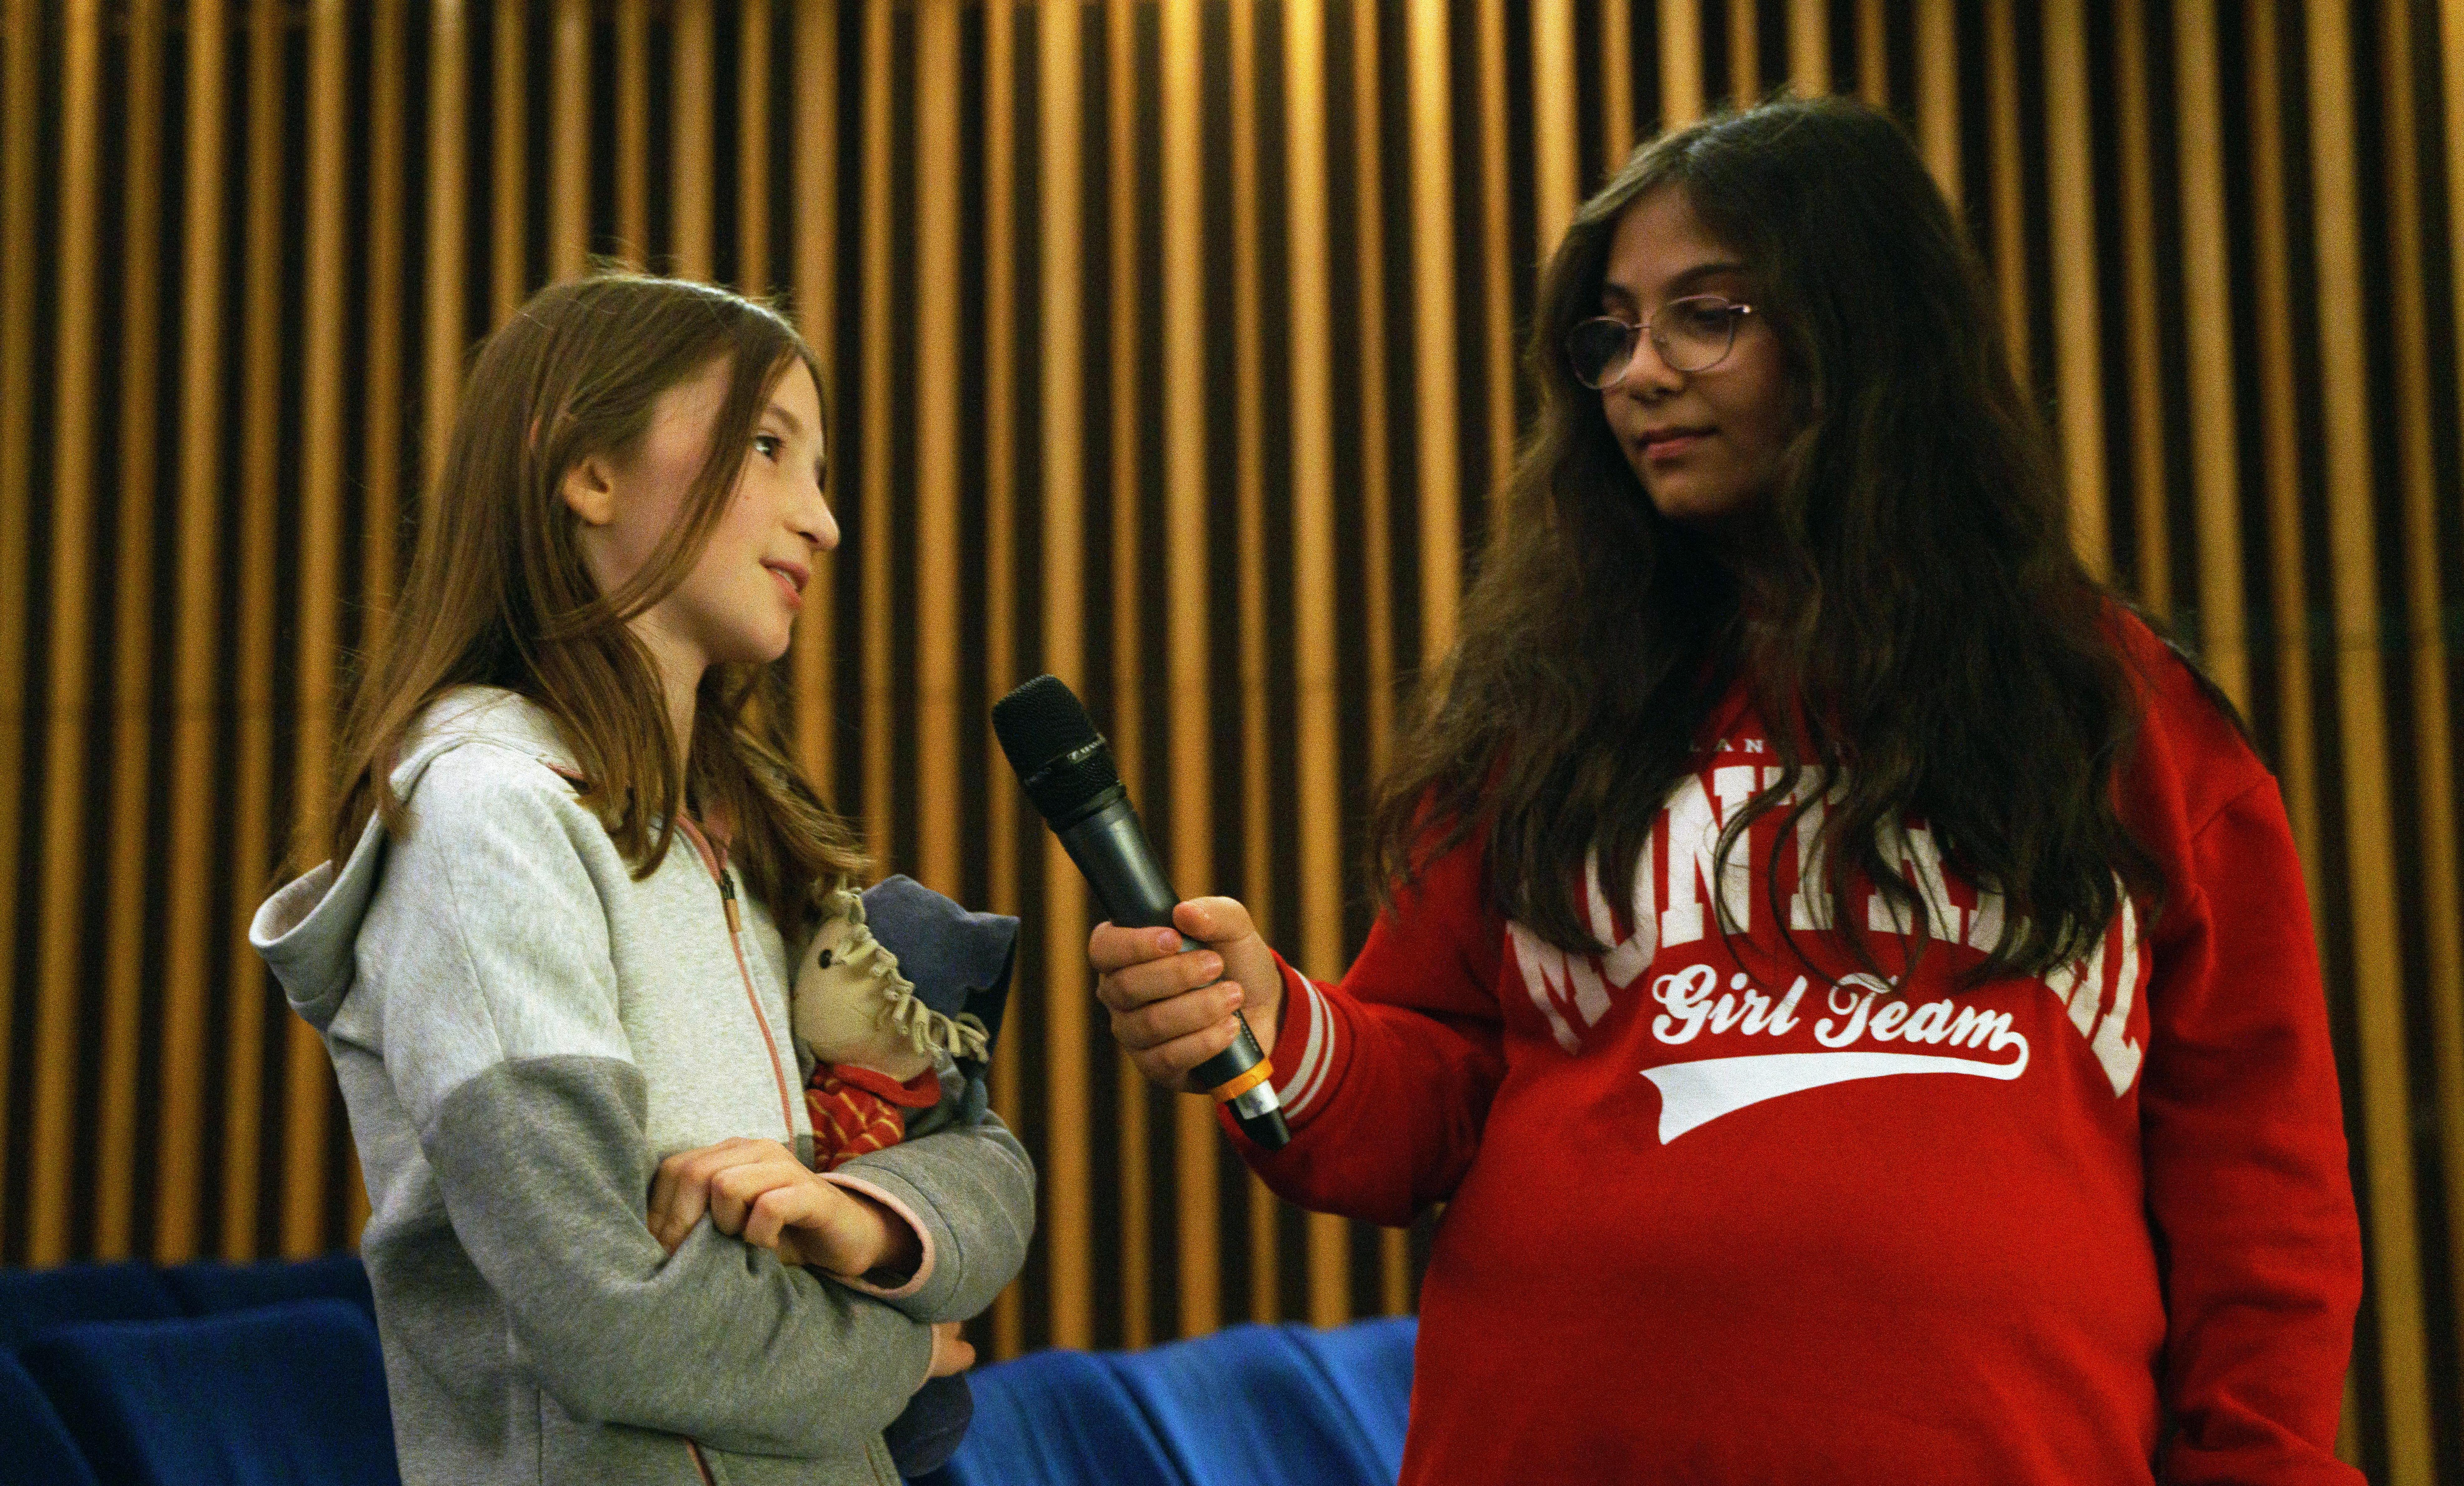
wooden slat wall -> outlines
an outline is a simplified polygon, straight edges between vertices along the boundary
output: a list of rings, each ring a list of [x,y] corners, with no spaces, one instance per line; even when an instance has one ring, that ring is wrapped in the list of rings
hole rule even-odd
[[[2017,366],[2057,429],[2082,553],[2201,648],[2284,780],[2330,974],[2370,1257],[2346,1448],[2388,1481],[2464,1478],[2464,1008],[2450,637],[2464,555],[2457,199],[2464,193],[2464,4],[2456,0],[1935,0],[1904,10],[1863,0],[907,0],[897,4],[249,0],[11,0],[0,13],[0,1261],[302,1253],[349,1244],[366,1209],[324,1062],[240,940],[284,848],[322,813],[335,699],[390,597],[471,345],[541,282],[608,257],[782,294],[831,370],[832,482],[846,533],[787,662],[799,752],[891,868],[1027,918],[1032,929],[996,1093],[1046,1175],[1041,1242],[985,1332],[998,1356],[1043,1344],[1139,1344],[1232,1320],[1407,1310],[1425,1237],[1287,1210],[1227,1160],[1199,1105],[1150,1093],[1125,1066],[1086,992],[1084,890],[998,766],[984,708],[1024,674],[1061,674],[1105,720],[1183,890],[1245,894],[1279,944],[1331,976],[1361,939],[1358,816],[1410,676],[1442,650],[1515,436],[1517,334],[1540,263],[1583,194],[1653,129],[1774,85],[1849,90],[1896,109],[1973,223]]]

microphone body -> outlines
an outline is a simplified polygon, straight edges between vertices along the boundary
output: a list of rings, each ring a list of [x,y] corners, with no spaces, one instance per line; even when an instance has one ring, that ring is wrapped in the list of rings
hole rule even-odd
[[[1086,713],[1064,684],[1045,676],[1018,689],[995,707],[995,728],[1027,794],[1089,883],[1112,924],[1126,928],[1169,927],[1177,902],[1103,741],[1087,720],[1081,742],[1076,729]],[[1272,1069],[1243,1016],[1236,1010],[1237,1032],[1233,1045],[1192,1070],[1192,1078],[1229,1107],[1244,1135],[1267,1149],[1287,1145],[1290,1134],[1271,1084]],[[1061,752],[1048,753],[1048,717],[1020,717],[1039,704],[1047,713],[1063,712],[1071,725]]]

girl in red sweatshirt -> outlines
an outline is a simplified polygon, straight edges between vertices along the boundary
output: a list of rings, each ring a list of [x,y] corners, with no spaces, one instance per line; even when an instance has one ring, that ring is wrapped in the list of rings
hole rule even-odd
[[[1444,1203],[1426,1275],[1404,1481],[2358,1481],[2331,1453],[2362,1268],[2326,1018],[2301,877],[2276,785],[2215,689],[2088,576],[2073,554],[2048,434],[2010,371],[1983,277],[1945,201],[1895,123],[1853,102],[1775,102],[1657,139],[1585,206],[1547,270],[1529,352],[1541,407],[1462,623],[1379,790],[1383,913],[1341,985],[1313,984],[1281,964],[1230,898],[1184,903],[1173,932],[1099,928],[1089,943],[1117,1035],[1151,1077],[1171,1087],[1228,1042],[1237,1005],[1270,1050],[1292,1143],[1243,1152],[1275,1190],[1307,1207],[1396,1225]]]

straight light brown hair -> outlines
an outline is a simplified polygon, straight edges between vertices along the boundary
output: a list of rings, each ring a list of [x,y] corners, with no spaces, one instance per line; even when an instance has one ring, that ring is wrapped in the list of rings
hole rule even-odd
[[[779,380],[800,365],[823,387],[818,360],[778,311],[722,289],[673,279],[613,273],[545,288],[483,344],[464,388],[448,455],[426,502],[412,562],[386,632],[368,654],[340,743],[338,802],[327,849],[340,860],[376,815],[390,833],[413,829],[409,811],[386,782],[419,716],[447,690],[469,683],[505,688],[532,700],[552,716],[583,776],[583,793],[640,878],[660,865],[688,809],[727,823],[749,889],[793,932],[817,894],[857,878],[866,864],[854,834],[798,772],[775,729],[783,695],[773,666],[713,665],[701,679],[689,759],[677,753],[654,661],[626,623],[673,590],[697,560],[739,479],[752,432]],[[712,426],[707,455],[660,549],[615,593],[601,593],[583,557],[576,517],[560,495],[565,475],[589,455],[627,464],[638,452],[659,396],[724,360],[730,386]]]

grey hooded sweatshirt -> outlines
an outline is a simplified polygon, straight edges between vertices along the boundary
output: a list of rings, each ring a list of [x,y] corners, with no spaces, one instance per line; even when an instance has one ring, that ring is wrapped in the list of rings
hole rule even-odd
[[[931,1322],[975,1316],[1022,1267],[1032,1225],[1035,1178],[1022,1146],[979,1102],[935,1130],[852,1163],[834,1175],[906,1217],[922,1237],[923,1262],[895,1287],[825,1279],[701,1223],[671,1256],[646,1227],[649,1181],[665,1156],[738,1136],[778,1140],[809,1160],[811,1135],[789,1026],[789,946],[703,832],[686,829],[656,871],[640,881],[570,782],[574,764],[546,713],[510,692],[462,687],[429,709],[390,780],[411,813],[399,837],[373,819],[345,862],[324,864],[278,891],[257,913],[251,938],[334,1059],[372,1205],[362,1247],[373,1287],[405,1483],[896,1483],[881,1433],[927,1375]]]

